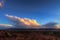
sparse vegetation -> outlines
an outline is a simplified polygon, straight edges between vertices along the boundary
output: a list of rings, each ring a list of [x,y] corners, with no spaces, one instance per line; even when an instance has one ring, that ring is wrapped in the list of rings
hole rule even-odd
[[[6,31],[0,30],[0,40],[60,40],[60,31],[16,31],[18,32],[14,31]]]

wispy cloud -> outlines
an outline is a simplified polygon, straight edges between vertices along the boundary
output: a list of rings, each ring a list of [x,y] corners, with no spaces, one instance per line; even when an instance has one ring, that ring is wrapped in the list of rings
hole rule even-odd
[[[14,26],[10,24],[0,24],[0,30],[3,29],[14,28]]]
[[[8,26],[12,27],[14,25],[6,24],[0,24],[0,26],[3,26],[8,27]]]

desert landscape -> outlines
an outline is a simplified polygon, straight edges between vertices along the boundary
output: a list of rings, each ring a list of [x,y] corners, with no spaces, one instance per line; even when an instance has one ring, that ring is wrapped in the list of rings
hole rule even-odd
[[[12,31],[0,30],[0,40],[60,40],[60,31]]]
[[[0,40],[60,40],[60,0],[0,0]]]

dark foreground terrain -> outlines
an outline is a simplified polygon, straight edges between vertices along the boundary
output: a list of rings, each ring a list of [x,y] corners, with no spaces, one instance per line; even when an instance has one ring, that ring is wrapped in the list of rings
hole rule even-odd
[[[26,31],[28,30],[24,31],[8,31],[4,30],[6,31],[0,30],[0,40],[60,40],[60,31]]]

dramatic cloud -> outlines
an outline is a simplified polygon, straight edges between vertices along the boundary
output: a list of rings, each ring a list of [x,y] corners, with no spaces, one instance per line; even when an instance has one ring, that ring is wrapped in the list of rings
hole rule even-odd
[[[22,27],[20,26],[29,28],[31,27],[32,28],[39,28],[40,26],[39,22],[38,24],[37,21],[32,19],[26,18],[22,18],[15,16],[11,16],[7,14],[5,15],[13,22],[15,22],[13,23],[17,26],[18,26]]]
[[[20,18],[18,19],[21,23],[22,21],[25,25],[30,26],[30,25],[37,26],[39,25],[36,20],[32,20],[27,18]]]
[[[9,29],[9,28],[54,28],[54,29],[60,29],[60,24],[54,22],[51,22],[44,25],[41,25],[36,20],[30,19],[29,18],[21,18],[16,16],[12,16],[7,14],[5,15],[12,23],[11,24],[0,24],[0,29]],[[13,23],[13,24],[12,24]]]
[[[60,25],[56,25],[59,23],[51,22],[44,25],[41,25],[35,20],[27,18],[22,18],[15,16],[13,16],[6,14],[6,18],[7,16],[11,21],[12,23],[13,21],[13,25],[17,27],[24,28],[60,28]]]

